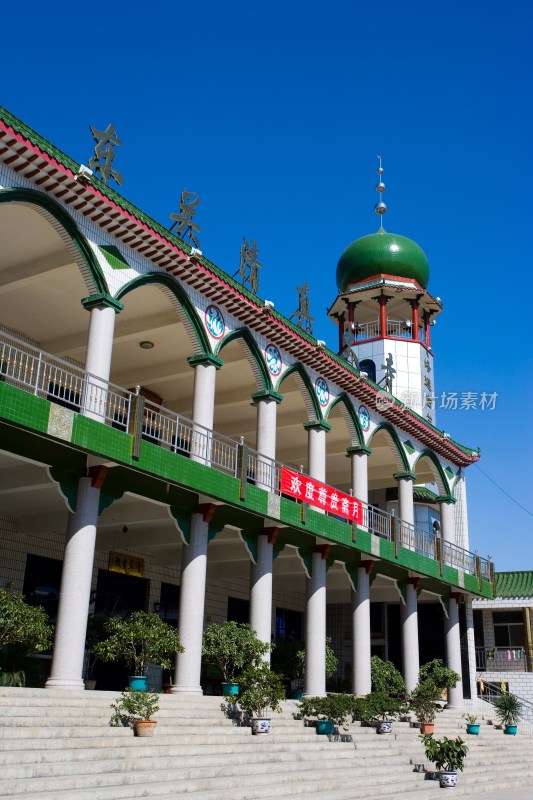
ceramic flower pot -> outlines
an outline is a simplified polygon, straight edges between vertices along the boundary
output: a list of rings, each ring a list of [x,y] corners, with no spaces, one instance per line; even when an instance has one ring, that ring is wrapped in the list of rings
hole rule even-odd
[[[257,735],[270,733],[271,719],[267,718],[252,718],[252,734]]]
[[[334,732],[334,722],[327,720],[317,720],[316,726],[316,730],[317,734],[322,735],[332,735]]]
[[[420,725],[420,729],[422,734],[433,734],[434,732],[435,727],[435,723],[433,722],[421,722]]]
[[[153,736],[155,732],[157,721],[153,720],[144,721],[142,720],[135,720],[135,735],[138,737],[144,737]]]
[[[456,786],[457,782],[457,771],[443,771],[438,774],[441,788],[452,788]]]
[[[382,721],[377,724],[377,733],[382,734],[388,734],[392,733],[392,729],[393,721]]]
[[[238,696],[239,692],[239,687],[238,683],[234,682],[222,682],[222,690],[223,696]]]
[[[517,731],[517,725],[505,725],[504,729],[504,733],[508,735],[516,735]]]
[[[131,690],[142,691],[147,691],[148,688],[147,683],[147,679],[148,681],[146,674],[141,676],[129,676],[128,679],[129,683],[129,687]]]
[[[476,735],[478,735],[480,730],[480,724],[478,723],[467,723],[467,734]]]

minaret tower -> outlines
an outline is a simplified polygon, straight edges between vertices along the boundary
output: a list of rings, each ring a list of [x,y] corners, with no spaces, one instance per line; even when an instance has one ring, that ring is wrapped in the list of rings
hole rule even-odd
[[[383,218],[388,209],[383,199],[385,188],[381,155],[379,159],[377,191],[379,199],[374,209],[381,222],[377,232],[357,239],[349,245],[339,259],[336,277],[339,294],[328,314],[339,328],[339,354],[359,367],[369,378],[429,421],[435,423],[435,388],[433,354],[431,347],[431,327],[442,308],[439,298],[433,298],[426,289],[429,277],[429,265],[423,250],[413,241],[400,235],[387,233],[383,226]]]

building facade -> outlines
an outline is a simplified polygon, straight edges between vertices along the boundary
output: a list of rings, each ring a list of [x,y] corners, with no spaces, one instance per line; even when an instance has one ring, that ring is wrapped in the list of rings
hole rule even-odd
[[[306,642],[305,693],[325,693],[325,639],[328,634],[340,660],[338,680],[362,695],[370,690],[370,654],[377,653],[398,663],[410,689],[416,684],[419,662],[440,655],[464,677],[450,699],[458,704],[475,689],[475,651],[471,598],[493,596],[493,565],[469,551],[464,469],[480,456],[434,426],[431,323],[442,307],[425,289],[430,270],[422,250],[412,240],[380,231],[353,242],[338,262],[337,295],[328,313],[340,331],[338,352],[332,351],[213,263],[10,114],[0,108],[0,475],[0,582],[46,607],[57,628],[46,685],[80,689],[87,670],[85,640],[88,617],[149,608],[178,625],[185,650],[177,659],[172,691],[196,693],[211,689],[201,667],[201,639],[205,620],[248,619],[264,641],[291,633]]]

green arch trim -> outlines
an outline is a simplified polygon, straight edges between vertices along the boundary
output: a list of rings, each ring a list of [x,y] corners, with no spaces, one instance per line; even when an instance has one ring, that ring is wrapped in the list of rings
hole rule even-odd
[[[390,436],[402,463],[404,472],[410,472],[410,468],[407,457],[396,432],[392,425],[386,422],[384,423],[380,423],[375,429],[370,436],[367,443],[369,445],[376,434],[382,430],[386,431]]]
[[[261,351],[249,329],[245,327],[241,327],[232,331],[221,340],[214,349],[217,356],[225,346],[236,340],[242,339],[246,345],[250,354],[252,361],[251,365],[253,373],[257,383],[258,390],[264,389],[270,391],[273,389],[271,378]]]
[[[72,241],[82,259],[87,267],[93,286],[91,287],[92,293],[108,295],[109,289],[99,263],[86,238],[76,223],[64,208],[57,203],[54,199],[43,193],[35,190],[19,188],[0,190],[0,203],[20,203],[33,205],[51,215],[61,226]]]
[[[190,324],[189,334],[192,330],[196,338],[196,346],[195,351],[203,353],[212,354],[208,337],[204,327],[192,302],[177,280],[168,274],[159,272],[155,273],[149,273],[133,279],[124,285],[116,294],[116,299],[119,300],[127,294],[141,286],[150,285],[160,285],[170,290],[179,303]]]
[[[416,466],[422,458],[427,458],[432,462],[436,469],[442,482],[442,487],[439,487],[441,496],[449,496],[453,495],[450,485],[443,468],[434,452],[428,449],[424,449],[418,456],[415,461],[412,468],[415,473],[416,469]]]
[[[335,406],[342,403],[345,407],[351,421],[354,427],[356,442],[352,441],[352,445],[358,444],[362,446],[365,445],[363,432],[359,420],[358,416],[349,397],[346,392],[343,392],[338,395],[328,408],[325,418],[327,420]]]
[[[310,378],[301,362],[296,362],[287,369],[278,382],[275,388],[278,392],[282,383],[292,374],[297,373],[301,379],[307,391],[308,397],[308,402],[304,401],[309,417],[313,414],[317,421],[321,421],[323,417],[320,405]]]

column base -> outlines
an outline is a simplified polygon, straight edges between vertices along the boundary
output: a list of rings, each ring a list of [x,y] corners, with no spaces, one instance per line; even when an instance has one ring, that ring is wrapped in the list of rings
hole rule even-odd
[[[189,686],[173,685],[170,689],[170,694],[181,694],[198,695],[203,696],[203,691],[201,685],[193,686]]]
[[[308,698],[319,697],[326,697],[327,693],[323,692],[325,693],[304,693],[303,696],[304,699]]]
[[[56,688],[71,690],[85,690],[85,685],[83,679],[55,678],[49,678],[45,684],[45,689]]]

